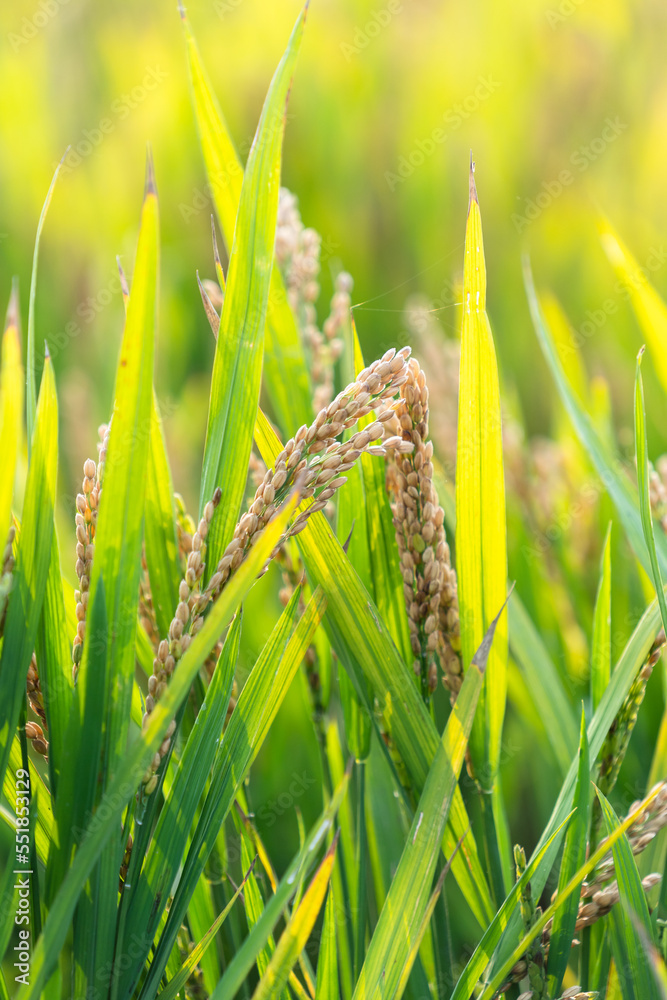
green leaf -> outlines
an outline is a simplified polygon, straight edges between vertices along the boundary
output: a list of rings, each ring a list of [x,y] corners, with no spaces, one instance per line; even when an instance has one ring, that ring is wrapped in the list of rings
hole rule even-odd
[[[315,874],[303,897],[288,922],[279,940],[274,953],[253,995],[253,1000],[270,1000],[278,995],[285,987],[292,969],[306,945],[325,898],[330,879],[335,857],[336,837]]]
[[[153,958],[149,975],[143,985],[141,998],[149,997],[159,981],[163,968],[182,923],[193,888],[201,875],[220,828],[248,771],[264,740],[324,613],[326,600],[321,590],[317,590],[309,602],[296,627],[291,631],[300,596],[297,591],[261,653],[242,691],[218,751],[206,799],[192,834],[190,848],[182,870],[176,893],[170,905],[169,916]]]
[[[481,692],[491,640],[496,624],[494,620],[481,649],[471,662],[428,773],[401,858],[375,928],[355,990],[353,1000],[374,1000],[383,996],[388,999],[393,997],[406,969],[423,924],[423,918],[429,903],[430,890],[447,818],[464,758],[479,696]]]
[[[595,712],[609,682],[611,666],[611,521],[605,539],[601,563],[600,576],[595,604],[591,658],[591,702]]]
[[[278,268],[274,266],[271,278],[265,341],[264,377],[275,415],[284,434],[291,437],[301,424],[311,424],[313,416],[309,378],[298,330]],[[187,48],[193,103],[208,180],[226,246],[232,245],[243,180],[243,169],[223,116],[206,75],[191,29],[181,8]]]
[[[42,231],[55,186],[63,161],[69,150],[69,146],[56,168],[39,218],[34,247],[29,300],[28,328],[27,332],[26,387],[27,430],[28,452],[30,454],[33,440],[34,426],[36,416],[37,394],[37,382],[35,332],[35,308],[39,251]]]
[[[241,893],[252,871],[255,862],[253,861],[241,883],[235,891],[230,901],[216,918],[210,928],[189,954],[183,963],[179,973],[171,979],[166,987],[157,994],[158,1000],[175,1000],[191,975],[199,964],[233,906],[236,900]]]
[[[456,541],[458,594],[461,628],[461,644],[464,669],[468,666],[498,608],[504,603],[507,591],[507,550],[500,398],[495,348],[486,310],[486,279],[480,211],[471,166],[469,211],[466,229],[457,454],[456,497]],[[473,772],[485,791],[492,790],[499,765],[507,683],[507,626],[504,621],[500,626],[490,657],[478,714],[473,725],[470,743],[470,753]]]
[[[317,970],[316,996],[318,1000],[339,1000],[338,966],[336,936],[336,917],[333,886],[330,886],[325,907],[325,912],[318,957]]]
[[[21,360],[21,347],[18,311],[18,292],[15,284],[10,299],[2,341],[0,376],[0,453],[3,457],[3,472],[0,478],[0,544],[4,545],[10,525],[17,460],[21,445],[24,376]]]
[[[159,634],[164,637],[168,635],[170,623],[179,600],[178,589],[181,575],[179,565],[175,507],[173,497],[173,487],[157,399],[154,392],[150,421],[150,443],[146,481],[145,520],[145,550],[153,603]]]
[[[198,632],[180,661],[166,692],[156,704],[147,727],[125,752],[105,793],[105,819],[102,823],[94,816],[90,822],[61,887],[51,907],[41,935],[33,950],[30,985],[21,989],[16,1000],[36,1000],[56,964],[67,935],[78,898],[90,873],[106,843],[118,831],[125,806],[139,785],[149,763],[162,742],[170,722],[187,696],[193,681],[239,604],[250,589],[294,512],[294,503],[289,503],[264,530],[244,561],[224,588],[207,615],[203,628]]]
[[[366,677],[370,683],[381,712],[388,721],[398,751],[409,773],[417,794],[421,791],[438,746],[439,735],[419,693],[409,670],[396,648],[372,600],[333,534],[324,515],[319,512],[309,518],[305,529],[298,536],[299,545],[310,579],[322,587],[328,602],[325,623],[333,645],[348,671],[363,703]],[[465,835],[464,848],[455,858],[452,869],[480,926],[485,927],[495,913],[461,793],[457,787],[442,847],[446,857],[450,856],[461,836]],[[271,467],[282,447],[268,421],[260,409],[255,433],[256,443],[264,461]],[[370,715],[373,707],[368,703],[366,708]]]
[[[244,493],[260,389],[265,328],[274,250],[281,163],[281,153],[287,100],[304,25],[305,10],[298,19],[287,48],[271,83],[250,154],[241,192],[213,368],[200,498],[200,513],[218,486],[222,491],[222,497],[208,535],[208,567],[215,567],[231,539]]]
[[[114,634],[111,643],[103,640],[107,631],[95,631],[89,622],[78,678],[82,705],[86,706],[86,722],[92,724],[95,717],[102,736],[99,796],[112,779],[127,743],[135,667],[135,649],[146,486],[146,469],[149,464],[154,350],[157,310],[159,259],[159,216],[152,164],[149,158],[134,276],[116,376],[113,412],[95,538],[95,549],[90,582],[89,606],[95,608],[98,588],[103,584],[105,597],[105,614],[98,619]],[[111,962],[117,914],[116,889],[123,847],[118,836],[104,850],[99,871],[91,887],[96,926],[95,947],[86,944],[82,973],[91,983],[98,968]],[[103,672],[107,680],[104,695],[91,701],[86,695],[91,676]],[[88,933],[89,921],[80,923],[84,934]],[[97,645],[102,641],[105,648],[101,655]]]
[[[127,907],[127,918],[123,936],[117,949],[122,954],[133,940],[148,938],[146,947],[147,952],[162,906],[155,906],[155,900],[166,901],[183,859],[199,803],[217,751],[219,737],[223,728],[233,684],[241,636],[241,617],[240,613],[231,625],[204,700],[182,753],[159,815],[138,883],[125,888],[122,905]],[[135,968],[140,970],[143,956],[135,956]],[[125,969],[128,977],[132,969]]]
[[[615,505],[619,517],[633,550],[647,574],[652,573],[643,534],[636,495],[619,459],[612,455],[581,405],[565,375],[554,345],[552,336],[545,322],[536,293],[529,262],[525,257],[524,262],[524,279],[532,320],[545,358],[554,378],[557,388],[577,434],[582,444]],[[657,536],[656,549],[662,574],[667,573],[667,539]]]
[[[568,826],[559,873],[558,890],[562,890],[585,861],[589,823],[590,785],[590,762],[586,729],[585,714],[582,708],[578,771],[573,803],[576,811]],[[549,994],[554,997],[559,996],[566,970],[574,936],[579,899],[573,893],[556,913],[551,933],[547,970]]]
[[[317,856],[320,847],[333,828],[334,819],[347,791],[350,775],[348,770],[339,784],[319,819],[309,832],[299,853],[289,865],[274,894],[267,902],[260,917],[234,956],[210,1000],[231,1000],[237,993],[255,962],[258,954],[268,940],[287,903],[295,891],[302,878],[306,876]]]
[[[635,423],[635,442],[640,514],[643,532],[650,563],[652,576],[662,617],[663,627],[667,631],[667,606],[655,542],[649,492],[649,464],[646,433],[646,420],[642,377],[641,373],[642,347],[637,358],[634,407]]]
[[[651,922],[645,893],[633,854],[626,833],[621,833],[615,839],[612,849],[614,868],[619,890],[619,903],[613,912],[617,934],[612,936],[612,952],[616,952],[614,937],[621,937],[629,965],[625,966],[616,961],[623,973],[619,978],[624,1000],[633,1000],[638,996],[650,1000],[658,1000],[657,986],[650,968],[647,956],[634,923],[635,918],[648,941],[652,939]],[[596,790],[601,805],[608,837],[618,833],[621,828],[620,822],[613,809],[600,790]]]
[[[0,778],[4,778],[22,702],[25,696],[27,672],[34,648],[45,591],[51,551],[58,457],[58,409],[52,364],[47,356],[35,420],[32,453],[28,470],[23,509],[23,520],[13,578],[13,587],[8,601],[0,665],[4,695],[0,700]]]
[[[56,798],[62,759],[64,755],[73,687],[72,672],[72,644],[70,636],[75,635],[76,625],[70,630],[68,626],[57,531],[54,525],[46,587],[35,648],[49,736],[49,771],[51,792]],[[75,606],[72,593],[71,608]]]

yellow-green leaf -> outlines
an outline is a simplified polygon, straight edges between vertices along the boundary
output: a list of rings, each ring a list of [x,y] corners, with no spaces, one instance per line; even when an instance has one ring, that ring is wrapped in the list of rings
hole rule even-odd
[[[282,934],[267,968],[253,995],[253,1000],[269,1000],[276,997],[287,984],[291,970],[306,945],[325,898],[334,862],[337,838],[335,838],[304,895]]]
[[[495,348],[486,310],[486,279],[480,211],[471,167],[470,196],[465,245],[463,325],[462,329],[456,488],[456,546],[462,653],[467,668],[487,629],[506,597],[507,560],[504,475],[503,470],[500,396]],[[487,791],[492,789],[499,764],[501,736],[505,709],[507,661],[507,625],[505,619],[500,624],[489,659],[478,715],[474,722],[470,742],[472,766],[478,781]]]

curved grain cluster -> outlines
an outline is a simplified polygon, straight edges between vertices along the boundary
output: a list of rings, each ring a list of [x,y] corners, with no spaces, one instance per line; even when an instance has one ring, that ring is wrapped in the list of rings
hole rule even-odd
[[[437,679],[436,652],[441,663],[444,681],[454,699],[462,683],[456,574],[452,566],[444,526],[444,515],[433,481],[433,445],[428,439],[429,394],[424,373],[415,359],[411,359],[399,401],[389,425],[402,442],[412,444],[411,454],[401,454],[394,449],[393,464],[388,467],[388,485],[392,498],[392,508],[403,579],[415,673],[419,677],[422,693],[426,697],[435,690]]]
[[[91,458],[84,462],[83,471],[82,492],[77,495],[76,502],[77,513],[75,517],[76,533],[76,554],[77,558],[75,570],[80,585],[75,591],[77,626],[77,632],[73,641],[72,659],[73,663],[72,674],[75,682],[82,656],[86,624],[86,619],[98,511],[102,490],[103,475],[109,439],[110,425],[102,425],[99,429],[100,442],[98,446],[99,456],[97,465]]]
[[[208,504],[193,539],[185,575],[180,585],[179,602],[167,639],[161,640],[154,663],[143,721],[145,729],[155,704],[166,688],[167,682],[194,635],[203,626],[203,615],[210,602],[216,599],[230,577],[244,560],[250,548],[296,485],[302,499],[311,499],[309,506],[299,512],[273,550],[270,558],[274,558],[284,541],[304,529],[310,516],[323,508],[346,479],[344,475],[363,452],[384,455],[389,448],[400,453],[412,451],[413,443],[386,436],[386,427],[395,413],[388,402],[407,380],[407,365],[410,349],[405,347],[397,353],[393,349],[360,373],[328,406],[320,411],[310,427],[302,426],[278,455],[273,469],[266,470],[248,510],[241,518],[205,589],[197,591],[204,569],[202,546],[220,496],[219,489]],[[173,719],[164,740],[143,778],[144,792],[151,795],[157,785],[156,772],[169,747],[176,725]],[[377,419],[342,443],[335,439],[370,412],[377,412]]]

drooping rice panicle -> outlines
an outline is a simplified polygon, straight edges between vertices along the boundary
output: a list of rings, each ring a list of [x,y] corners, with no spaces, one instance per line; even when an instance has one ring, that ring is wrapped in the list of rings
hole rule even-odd
[[[83,471],[82,492],[77,495],[75,520],[76,530],[76,553],[77,559],[75,569],[79,585],[75,591],[77,626],[77,631],[73,641],[72,659],[73,663],[72,674],[75,681],[82,655],[86,623],[86,617],[98,511],[102,490],[102,483],[109,439],[110,425],[101,425],[99,429],[98,460],[97,464],[90,458],[84,462]]]
[[[186,571],[179,590],[180,601],[170,627],[169,637],[160,642],[151,675],[143,722],[146,728],[156,700],[160,698],[171,675],[194,635],[203,626],[203,615],[210,602],[216,599],[229,578],[242,563],[250,548],[298,482],[301,498],[313,501],[294,518],[269,557],[274,558],[283,542],[303,530],[312,514],[322,509],[346,480],[344,475],[363,452],[385,455],[387,447],[404,454],[412,451],[412,443],[387,435],[385,425],[395,412],[388,403],[408,378],[406,365],[411,349],[403,348],[398,353],[392,349],[360,373],[355,381],[346,387],[327,408],[321,410],[310,427],[302,426],[277,457],[274,468],[267,470],[250,506],[237,525],[232,538],[204,589],[198,593],[197,586],[204,572],[202,546],[221,494],[219,490],[208,503],[193,538]],[[145,794],[151,794],[157,785],[156,772],[169,747],[176,724],[172,719],[164,741],[143,778]],[[378,410],[377,419],[342,442],[336,440],[346,429],[350,429],[361,417]]]
[[[148,567],[146,562],[145,547],[142,552],[142,573],[140,581],[139,602],[139,619],[154,649],[156,648],[159,641],[159,637],[156,617],[150,583]]]
[[[543,941],[539,936],[531,945],[529,950],[524,959],[526,968],[524,975],[528,975],[533,997],[537,1000],[545,1000],[548,995],[547,989],[546,960]],[[542,912],[541,907],[534,902],[530,882],[526,882],[523,887],[520,899],[520,909],[525,932],[528,933],[541,916]],[[524,849],[519,845],[514,846],[514,856],[517,881],[521,878],[526,868],[526,858]]]
[[[388,422],[388,428],[404,442],[412,444],[413,452],[406,454],[396,454],[388,469],[387,483],[392,497],[392,509],[403,578],[415,672],[424,698],[433,692],[437,684],[436,653],[442,667],[444,682],[454,700],[462,683],[456,573],[452,567],[444,526],[444,515],[433,481],[433,444],[428,440],[429,395],[425,374],[414,358],[408,363],[408,377],[401,389],[401,396],[394,415]]]

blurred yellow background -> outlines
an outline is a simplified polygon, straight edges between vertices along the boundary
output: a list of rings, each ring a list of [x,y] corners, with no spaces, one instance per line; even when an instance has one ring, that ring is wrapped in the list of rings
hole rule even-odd
[[[506,390],[515,387],[529,429],[546,430],[553,396],[529,322],[521,280],[520,251],[530,249],[538,279],[559,295],[576,330],[613,290],[614,278],[600,248],[594,225],[594,203],[607,212],[642,263],[659,250],[665,225],[664,166],[667,150],[667,83],[663,69],[667,8],[656,0],[546,0],[505,5],[477,2],[313,0],[289,108],[283,180],[298,195],[303,218],[323,235],[323,288],[328,298],[331,265],[339,260],[355,277],[354,303],[372,301],[355,312],[363,344],[379,347],[402,338],[405,300],[418,291],[435,302],[441,324],[451,336],[457,331],[456,276],[461,269],[469,152],[474,152],[485,230],[491,316]],[[190,105],[180,21],[175,0],[96,4],[87,0],[17,0],[0,10],[0,136],[1,144],[0,291],[6,300],[12,275],[20,275],[24,323],[33,241],[39,212],[55,165],[69,143],[72,149],[57,188],[44,234],[37,307],[37,336],[51,342],[67,426],[65,457],[73,475],[92,448],[91,427],[109,414],[115,351],[123,322],[115,254],[131,275],[147,141],[153,147],[161,202],[163,251],[158,384],[167,419],[178,489],[192,497],[203,443],[204,392],[213,346],[196,288],[195,270],[211,275],[210,206]],[[266,89],[299,8],[297,0],[195,0],[187,9],[219,98],[241,151],[248,149]],[[629,366],[642,340],[625,302],[583,342],[590,371],[608,376],[622,412],[630,412]],[[667,289],[664,261],[652,273],[659,290]]]

